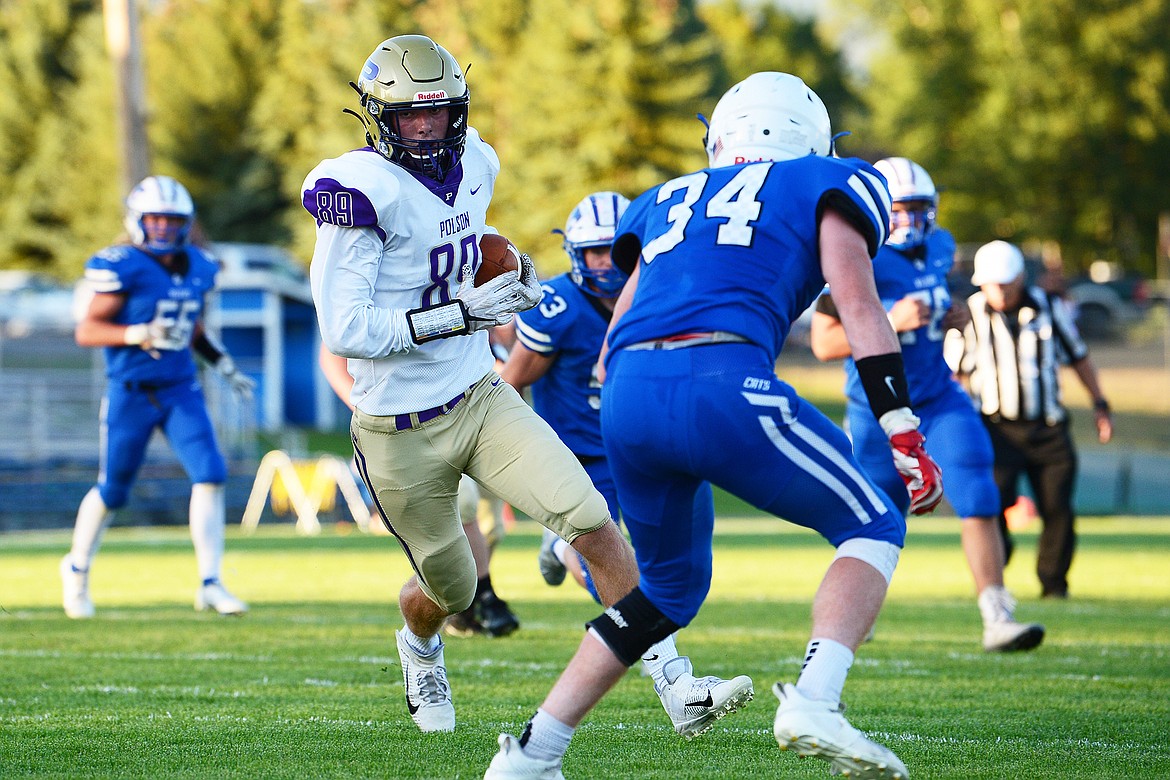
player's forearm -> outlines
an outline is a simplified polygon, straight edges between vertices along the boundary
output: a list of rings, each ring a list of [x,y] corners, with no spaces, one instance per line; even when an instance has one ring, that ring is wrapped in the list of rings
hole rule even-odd
[[[852,354],[844,327],[839,320],[827,314],[815,312],[812,320],[810,336],[811,348],[814,355],[818,360],[825,361],[840,359],[848,357]]]

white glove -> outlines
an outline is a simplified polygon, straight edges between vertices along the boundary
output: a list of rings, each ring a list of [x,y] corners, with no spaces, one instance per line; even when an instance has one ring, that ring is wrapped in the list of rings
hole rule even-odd
[[[127,326],[123,336],[124,343],[128,345],[136,345],[148,352],[157,359],[159,351],[178,351],[189,347],[189,330],[181,326],[172,319],[156,319],[148,323],[139,323]]]
[[[524,311],[532,308],[539,304],[543,296],[543,292],[534,263],[528,254],[522,252],[520,256],[520,281],[524,289],[521,295],[525,305],[516,311]]]
[[[214,366],[215,370],[227,381],[231,389],[244,401],[252,401],[256,383],[253,379],[239,370],[230,356],[223,354]]]
[[[895,466],[910,493],[910,510],[912,514],[918,515],[930,513],[943,498],[943,484],[941,470],[925,449],[925,438],[917,429],[920,421],[908,408],[903,407],[886,412],[878,421],[889,438]]]
[[[474,274],[471,267],[469,263],[463,267],[463,281],[458,290],[456,297],[463,302],[468,320],[468,333],[506,324],[511,321],[515,312],[529,308],[525,306],[524,287],[515,272],[506,272],[496,277],[480,287],[474,287]]]

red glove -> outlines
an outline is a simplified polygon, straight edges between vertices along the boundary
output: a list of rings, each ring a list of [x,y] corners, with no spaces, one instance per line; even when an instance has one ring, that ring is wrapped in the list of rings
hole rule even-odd
[[[889,438],[895,466],[905,483],[911,497],[910,512],[915,515],[927,514],[934,510],[943,497],[943,487],[941,470],[924,448],[925,438],[917,429],[918,420],[906,407],[886,413],[880,421]]]

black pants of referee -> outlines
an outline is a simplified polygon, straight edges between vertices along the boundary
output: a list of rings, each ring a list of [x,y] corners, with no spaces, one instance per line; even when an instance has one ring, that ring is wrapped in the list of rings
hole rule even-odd
[[[1027,475],[1043,526],[1038,545],[1037,573],[1044,597],[1063,598],[1068,596],[1068,576],[1076,545],[1073,499],[1077,469],[1077,458],[1067,420],[1052,426],[1040,421],[1015,421],[984,417],[992,441],[995,461],[994,473],[1001,499],[1000,527],[1003,533],[1006,557],[1010,559],[1014,546],[1003,511],[1018,501],[1018,485],[1021,475]]]

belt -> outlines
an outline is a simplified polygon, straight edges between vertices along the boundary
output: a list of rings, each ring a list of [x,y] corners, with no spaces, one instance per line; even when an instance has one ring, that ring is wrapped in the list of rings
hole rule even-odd
[[[417,412],[394,415],[393,420],[394,430],[401,431],[416,427],[447,413],[456,407],[466,396],[466,392],[461,392],[448,402],[439,406]]]
[[[129,391],[148,392],[146,393],[155,392],[169,388],[181,383],[181,382],[158,383],[129,381],[123,381],[123,387]]]
[[[734,333],[723,331],[711,331],[679,334],[655,340],[639,342],[623,348],[632,351],[655,350],[671,350],[699,346],[723,343],[750,343],[749,339]]]

